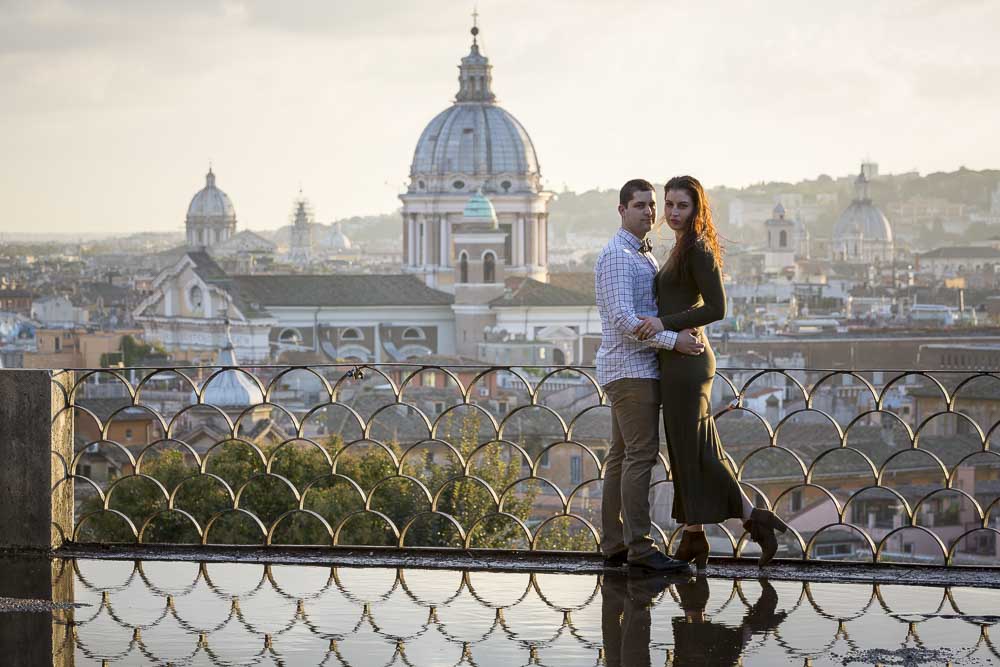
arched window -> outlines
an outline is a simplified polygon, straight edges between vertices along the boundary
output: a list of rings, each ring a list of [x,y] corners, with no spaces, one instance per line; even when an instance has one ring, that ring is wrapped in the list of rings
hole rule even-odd
[[[192,309],[197,312],[201,311],[203,304],[203,294],[201,288],[197,285],[193,285],[189,291],[189,300]]]
[[[779,246],[782,248],[786,248],[788,244],[788,236],[786,230],[781,230],[779,236]]]
[[[415,327],[409,327],[403,331],[402,338],[406,340],[424,340],[425,335],[422,329]]]
[[[493,253],[486,253],[483,258],[483,283],[491,283],[495,282],[495,257]]]
[[[463,251],[460,256],[460,274],[459,283],[468,283],[468,258],[467,254]]]
[[[279,342],[283,344],[294,345],[300,345],[302,342],[302,337],[300,332],[296,329],[289,328],[282,331],[279,336]]]
[[[340,336],[341,340],[362,340],[363,336],[359,330],[355,328],[349,328],[342,330]]]

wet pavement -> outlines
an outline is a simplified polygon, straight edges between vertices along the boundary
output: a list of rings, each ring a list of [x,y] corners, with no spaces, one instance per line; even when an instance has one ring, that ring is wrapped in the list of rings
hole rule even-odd
[[[1000,649],[992,638],[1000,621],[1000,590],[957,583],[943,587],[895,582],[843,582],[755,576],[725,576],[726,569],[747,564],[714,564],[708,576],[630,577],[621,573],[509,571],[378,566],[281,564],[277,563],[69,559],[0,562],[0,641],[22,641],[17,652],[6,651],[4,664],[107,665],[498,665],[732,665],[741,660],[743,665],[1000,665]]]

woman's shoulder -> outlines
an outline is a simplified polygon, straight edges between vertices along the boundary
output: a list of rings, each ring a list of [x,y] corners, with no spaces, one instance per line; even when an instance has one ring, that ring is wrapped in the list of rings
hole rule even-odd
[[[708,241],[704,237],[700,237],[691,247],[691,255],[700,259],[706,259],[714,262],[716,258],[715,253]]]

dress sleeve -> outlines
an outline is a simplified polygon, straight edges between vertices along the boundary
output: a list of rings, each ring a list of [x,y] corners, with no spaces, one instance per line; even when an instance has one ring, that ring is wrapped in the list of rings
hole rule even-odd
[[[702,298],[703,304],[681,312],[660,317],[665,329],[680,331],[688,328],[701,327],[723,319],[726,314],[726,298],[722,278],[722,272],[711,252],[699,244],[692,249],[689,265],[693,278]]]

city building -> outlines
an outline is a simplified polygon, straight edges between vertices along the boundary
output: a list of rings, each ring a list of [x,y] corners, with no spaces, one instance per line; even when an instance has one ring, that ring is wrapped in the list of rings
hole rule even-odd
[[[36,348],[32,351],[25,351],[23,357],[23,367],[28,368],[47,368],[51,369],[82,368],[99,368],[108,364],[110,355],[117,356],[120,352],[123,338],[128,335],[138,336],[141,332],[137,330],[91,331],[80,328],[54,328],[50,329],[38,328],[35,333]]]
[[[89,320],[89,314],[86,308],[74,305],[70,298],[61,294],[41,298],[34,301],[31,306],[31,318],[45,326],[69,326],[86,325]]]
[[[401,361],[435,355],[485,356],[497,360],[498,349],[480,344],[517,339],[520,352],[509,361],[550,357],[549,363],[585,364],[593,359],[593,340],[601,330],[592,291],[593,276],[580,280],[580,290],[547,284],[547,205],[552,193],[542,190],[538,161],[529,135],[513,116],[496,104],[489,61],[480,53],[474,26],[471,51],[460,64],[460,88],[453,105],[433,119],[420,136],[411,167],[409,188],[402,196],[404,222],[402,275],[270,274],[230,273],[212,257],[212,247],[190,250],[157,275],[145,300],[136,308],[133,319],[145,329],[145,340],[162,345],[175,359],[208,364],[227,343],[226,327],[231,325],[234,351],[246,364],[280,361],[311,363],[344,360],[364,362]],[[317,244],[306,201],[299,199],[290,238],[291,256],[306,263],[319,252],[351,252],[351,242],[338,227]],[[215,187],[211,171],[206,188],[196,196],[191,208],[216,225],[235,220],[230,200]]]
[[[228,195],[216,186],[216,178],[211,168],[206,175],[206,186],[194,195],[189,205],[185,222],[187,243],[188,247],[194,249],[211,247],[224,242],[234,235],[236,226],[236,216],[234,207]]]
[[[998,182],[995,190],[991,193],[990,214],[990,221],[994,223],[1000,223],[1000,182]]]
[[[804,224],[800,221],[787,218],[785,206],[779,202],[773,209],[771,217],[765,222],[766,236],[766,246],[764,254],[764,272],[769,274],[780,273],[796,267],[797,259],[809,259],[809,242],[808,233]]]
[[[413,157],[407,191],[399,197],[403,204],[403,249],[404,271],[417,276],[429,286],[455,293],[457,284],[496,286],[480,290],[483,303],[503,291],[504,277],[527,277],[544,282],[547,277],[547,245],[548,203],[553,193],[543,190],[538,158],[529,134],[514,116],[496,103],[489,60],[480,52],[477,37],[479,30],[474,25],[472,47],[459,66],[460,87],[453,104],[433,118],[420,135]],[[467,207],[483,208],[482,198],[488,198],[497,218],[488,225],[468,217]],[[468,273],[462,274],[462,266],[468,266]]]
[[[33,295],[31,291],[22,289],[0,289],[0,311],[15,313],[27,316],[31,314],[33,303]]]
[[[872,202],[870,191],[870,178],[864,164],[855,182],[855,195],[853,201],[843,212],[835,224],[832,237],[833,260],[854,264],[888,263],[892,261],[893,251],[893,232],[889,221],[879,208]]]
[[[993,277],[1000,272],[1000,249],[988,246],[952,246],[950,247],[941,247],[917,256],[916,260],[918,273],[937,281],[952,278],[969,277],[984,274]]]
[[[300,192],[295,204],[288,259],[292,264],[307,264],[313,258],[313,225],[312,214],[307,201]]]

